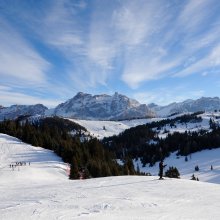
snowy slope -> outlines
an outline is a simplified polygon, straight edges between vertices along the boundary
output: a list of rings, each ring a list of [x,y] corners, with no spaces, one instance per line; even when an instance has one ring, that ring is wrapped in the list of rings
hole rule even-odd
[[[112,177],[72,181],[67,179],[64,167],[66,166],[52,152],[25,144],[14,138],[6,135],[0,134],[0,146],[1,152],[0,160],[1,164],[0,175],[0,219],[9,220],[52,219],[104,220],[137,220],[147,219],[154,220],[163,219],[167,220],[186,219],[207,219],[218,220],[220,213],[219,207],[220,197],[220,185],[187,180],[166,179],[161,181],[156,177],[140,177],[134,176]],[[31,161],[31,165],[20,167],[20,170],[11,171],[7,165],[17,161]]]
[[[127,120],[117,121],[112,121],[90,120],[83,120],[66,118],[74,122],[79,124],[84,127],[89,131],[91,135],[100,139],[118,134],[129,128],[144,124],[162,120],[166,119],[168,118],[162,118],[140,119]],[[210,112],[207,112],[199,115],[197,115],[203,119],[199,122],[193,123],[194,122],[184,123],[176,123],[171,127],[169,123],[165,126],[164,126],[159,129],[155,128],[154,130],[158,131],[158,135],[161,139],[165,137],[170,133],[178,132],[183,133],[186,131],[198,131],[202,129],[207,131],[210,129],[209,120],[212,119],[215,123],[220,124],[220,112],[214,113]],[[171,119],[182,116],[185,114],[180,114],[173,116],[167,119]]]
[[[181,178],[187,179],[191,179],[191,177],[193,174],[197,177],[198,177],[200,181],[220,184],[220,148],[216,149],[208,150],[202,150],[204,151],[194,153],[187,157],[188,161],[186,162],[184,156],[176,156],[176,153],[170,154],[172,155],[164,160],[164,164],[167,164],[165,171],[171,166],[177,167],[180,173]],[[149,167],[147,163],[146,167],[142,167],[140,160],[137,161],[134,161],[135,166],[137,166],[137,163],[141,171],[148,172],[152,174],[153,175],[158,175],[159,163],[158,161],[153,167]],[[195,171],[195,166],[198,165],[199,167],[199,172]],[[211,170],[211,165],[213,166],[213,170]]]
[[[162,120],[162,118],[142,119],[127,120],[119,121],[109,121],[91,120],[87,120],[71,119],[67,118],[70,120],[74,122],[79,124],[84,127],[89,131],[91,135],[98,138],[99,139],[101,139],[105,137],[109,137],[115,135],[117,135],[127,129],[140,125],[156,121]]]
[[[195,131],[204,130],[209,131],[210,129],[210,123],[209,125],[210,119],[218,125],[220,125],[220,112],[215,112],[217,113],[211,112],[206,112],[208,113],[204,113],[197,116],[202,118],[202,120],[198,122],[179,123],[179,122],[174,123],[174,126],[170,126],[170,124],[166,124],[165,126],[160,127],[160,129],[156,128],[153,129],[158,132],[158,136],[161,138],[165,138],[168,134],[169,133],[171,134],[175,132],[184,133],[185,131],[189,131],[191,132]],[[169,118],[169,119],[181,116],[181,113],[180,115],[174,116]]]
[[[40,147],[34,147],[30,145],[26,144],[15,138],[4,134],[0,134],[0,179],[1,183],[6,180],[9,181],[29,181],[33,182],[37,181],[46,180],[56,181],[60,179],[66,178],[67,176],[66,172],[67,168],[66,164],[64,164],[60,158],[55,155],[52,151],[44,149]],[[15,165],[17,161],[18,162],[26,162],[26,166],[16,166],[13,171],[10,165]],[[30,161],[30,166],[28,165]]]

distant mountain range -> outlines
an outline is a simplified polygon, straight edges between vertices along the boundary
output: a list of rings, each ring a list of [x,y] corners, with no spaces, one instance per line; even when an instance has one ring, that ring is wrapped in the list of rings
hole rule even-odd
[[[159,106],[153,103],[149,104],[148,107],[158,116],[166,116],[177,113],[186,113],[190,112],[207,111],[211,111],[220,110],[220,99],[217,97],[212,98],[208,97],[201,97],[201,98],[196,100],[192,100],[190,99],[182,102],[176,103],[172,103],[166,106]]]
[[[160,106],[153,103],[148,105],[142,104],[135,100],[127,97],[116,92],[113,96],[103,94],[103,95],[94,95],[79,92],[72,98],[63,103],[59,104],[55,109],[49,109],[42,104],[30,105],[14,105],[7,107],[0,106],[0,120],[9,119],[14,119],[22,115],[31,115],[29,116],[38,115],[54,115],[62,117],[85,119],[108,120],[118,120],[138,118],[165,117],[177,113],[184,113],[202,111],[209,111],[220,110],[220,99],[217,97],[211,98],[207,97],[203,97],[199,99],[195,100],[187,100],[182,102],[176,103],[172,103],[166,106]]]
[[[5,107],[1,106],[0,109],[0,120],[9,119],[15,119],[20,116],[25,115],[31,115],[29,116],[36,115],[44,115],[48,108],[41,104],[37,104],[35,105],[13,105],[9,107]]]
[[[59,105],[54,109],[54,115],[73,118],[88,119],[116,120],[128,119],[133,118],[137,118],[152,117],[156,115],[152,112],[148,106],[144,104],[140,104],[138,101],[129,98],[123,95],[116,93],[112,96],[108,95],[93,95],[79,92],[76,96],[66,102]]]

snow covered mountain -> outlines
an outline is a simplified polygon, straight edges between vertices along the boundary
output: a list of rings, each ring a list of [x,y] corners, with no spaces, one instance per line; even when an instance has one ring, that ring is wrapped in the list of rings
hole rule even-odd
[[[189,99],[185,101],[177,103],[172,103],[166,106],[159,106],[152,103],[147,107],[151,108],[154,112],[155,111],[157,116],[167,116],[176,113],[186,113],[190,112],[207,111],[211,111],[220,110],[220,99],[217,97],[212,98],[210,97],[201,97],[200,99],[194,100]]]
[[[9,119],[14,119],[20,116],[26,115],[30,115],[29,116],[40,114],[38,115],[44,115],[46,110],[48,108],[41,104],[37,104],[35,105],[13,105],[9,107],[0,107],[0,120]]]
[[[164,106],[160,106],[153,103],[148,105],[144,104],[140,104],[139,102],[124,95],[116,93],[112,96],[103,94],[103,95],[94,95],[79,92],[72,98],[65,102],[60,104],[54,109],[49,109],[42,104],[30,105],[13,105],[9,107],[4,107],[0,105],[0,120],[7,119],[14,119],[22,115],[45,115],[49,116],[54,115],[64,117],[77,119],[112,120],[121,120],[139,118],[165,117],[166,117],[176,113],[191,113],[201,111],[207,111],[212,112],[216,110],[220,110],[220,98],[216,97],[212,98],[208,97],[203,97],[199,99],[195,100],[190,99],[182,102],[176,103],[177,102]]]
[[[127,97],[123,95],[116,93],[112,96],[108,95],[93,95],[80,92],[78,94],[68,101],[57,106],[54,111],[54,115],[71,118],[88,119],[111,120],[117,120],[135,118],[153,117],[154,113],[144,104],[141,104],[135,100]]]

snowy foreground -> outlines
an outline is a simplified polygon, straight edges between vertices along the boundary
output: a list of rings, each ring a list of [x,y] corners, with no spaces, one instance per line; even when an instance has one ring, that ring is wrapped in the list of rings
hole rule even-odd
[[[175,219],[220,219],[220,213],[219,207],[220,199],[220,185],[208,183],[179,179],[181,180],[172,179],[158,180],[158,177],[143,177],[131,176],[100,178],[94,179],[69,181],[67,175],[68,167],[56,156],[50,151],[40,148],[36,148],[21,142],[17,139],[0,133],[0,219],[29,219],[63,219],[125,220],[130,220],[165,219],[170,220]],[[8,166],[16,162],[31,162],[22,166],[17,167],[13,170]]]

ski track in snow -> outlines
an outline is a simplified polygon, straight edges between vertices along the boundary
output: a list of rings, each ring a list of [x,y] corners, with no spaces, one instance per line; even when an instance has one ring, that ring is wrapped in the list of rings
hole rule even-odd
[[[84,220],[146,220],[150,219],[154,220],[199,219],[201,220],[210,219],[218,220],[220,213],[219,207],[220,197],[220,185],[180,179],[166,179],[161,181],[155,176],[129,176],[111,177],[82,180],[68,180],[65,169],[68,167],[51,151],[36,147],[23,143],[17,139],[0,133],[0,161],[1,165],[0,174],[0,219],[7,220],[25,220],[50,219],[67,220],[71,219]],[[19,171],[17,170],[12,171],[8,165],[17,161],[30,161],[31,165],[22,166]]]

